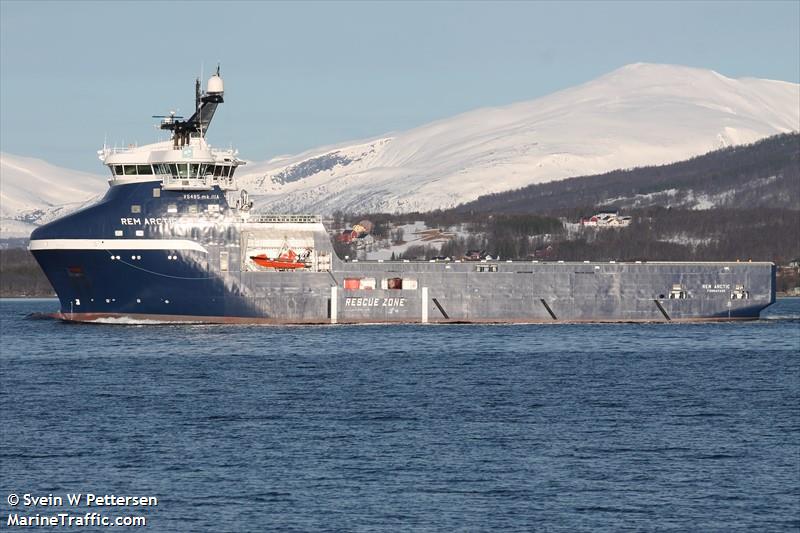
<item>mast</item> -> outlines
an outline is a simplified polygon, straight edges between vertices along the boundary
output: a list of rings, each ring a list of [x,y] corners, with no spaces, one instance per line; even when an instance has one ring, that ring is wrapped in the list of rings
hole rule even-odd
[[[218,65],[216,73],[208,80],[206,92],[202,92],[200,78],[195,79],[195,113],[187,120],[174,119],[170,120],[162,120],[160,126],[161,130],[169,130],[173,132],[173,149],[179,149],[189,144],[191,138],[204,138],[218,105],[223,102],[224,87]]]

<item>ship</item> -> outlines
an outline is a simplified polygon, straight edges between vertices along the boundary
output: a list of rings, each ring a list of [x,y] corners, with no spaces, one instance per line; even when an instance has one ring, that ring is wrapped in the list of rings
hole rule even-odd
[[[110,173],[108,191],[99,202],[34,229],[28,247],[57,293],[60,309],[52,315],[65,321],[88,322],[122,320],[171,322],[301,324],[438,323],[671,322],[754,319],[775,300],[775,264],[768,262],[542,261],[481,259],[474,261],[349,260],[337,256],[322,218],[311,214],[256,213],[247,192],[238,188],[233,174],[245,163],[234,149],[214,149],[205,139],[217,107],[224,102],[224,85],[218,69],[202,91],[199,79],[195,83],[195,112],[188,120],[174,113],[159,116],[161,129],[169,132],[169,140],[123,148],[104,147],[97,154]]]

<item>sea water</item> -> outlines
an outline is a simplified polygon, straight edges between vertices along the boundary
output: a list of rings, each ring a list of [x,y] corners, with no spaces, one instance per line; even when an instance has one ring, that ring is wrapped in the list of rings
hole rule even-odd
[[[800,299],[785,299],[768,309],[759,322],[670,324],[316,326],[312,327],[167,325],[79,325],[25,318],[29,313],[55,310],[54,300],[0,300],[0,520],[63,515],[145,516],[143,531],[616,531],[620,530],[797,531],[800,526]],[[85,495],[156,498],[157,505],[86,505]],[[71,506],[66,495],[83,494],[84,502]],[[74,530],[106,530],[95,525]]]

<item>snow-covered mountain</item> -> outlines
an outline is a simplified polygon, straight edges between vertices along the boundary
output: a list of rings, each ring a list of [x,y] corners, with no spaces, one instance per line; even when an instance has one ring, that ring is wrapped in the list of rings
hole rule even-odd
[[[55,166],[38,159],[0,153],[0,238],[27,238],[32,230],[38,225],[79,208],[84,204],[104,193],[108,186],[106,177]]]
[[[617,169],[679,161],[725,146],[748,143],[782,132],[800,131],[800,84],[751,78],[731,79],[712,71],[679,66],[637,63],[620,68],[593,81],[537,99],[496,108],[479,109],[412,129],[371,139],[311,150],[303,153],[250,164],[238,170],[238,183],[249,191],[258,211],[330,213],[338,209],[348,212],[382,211],[387,212],[421,211],[452,207],[486,194],[577,176],[597,174]],[[106,192],[106,176],[60,168],[40,160],[3,153],[0,157],[0,238],[27,237],[35,226],[76,209]]]
[[[382,211],[398,212],[452,207],[486,194],[569,177],[596,174],[616,169],[680,161],[725,146],[748,143],[777,133],[800,130],[800,84],[751,78],[732,79],[709,70],[670,65],[638,63],[626,66],[587,83],[534,100],[496,108],[479,109],[406,131],[358,142],[330,146],[247,166],[239,170],[239,184],[250,192],[258,209],[282,212]]]

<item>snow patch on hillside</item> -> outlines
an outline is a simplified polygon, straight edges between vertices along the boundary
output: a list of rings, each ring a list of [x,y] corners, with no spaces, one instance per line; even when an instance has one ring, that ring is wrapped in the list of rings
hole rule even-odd
[[[684,208],[696,210],[705,210],[730,206],[735,203],[738,196],[768,185],[778,180],[778,176],[773,175],[768,177],[751,180],[745,185],[712,193],[698,193],[690,188],[679,189],[672,188],[654,192],[626,197],[621,196],[605,200],[603,203],[608,206],[619,208],[641,208],[655,206],[674,208]]]

